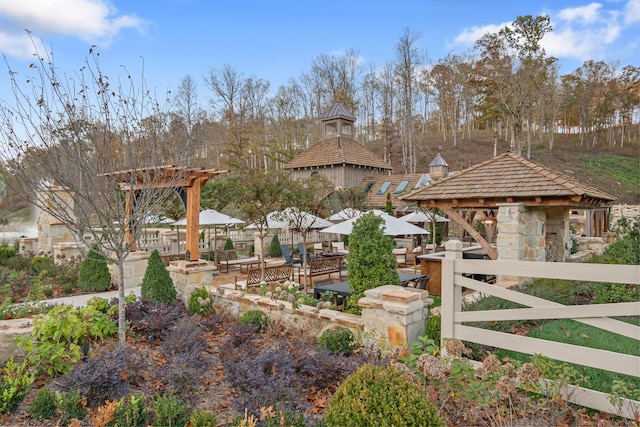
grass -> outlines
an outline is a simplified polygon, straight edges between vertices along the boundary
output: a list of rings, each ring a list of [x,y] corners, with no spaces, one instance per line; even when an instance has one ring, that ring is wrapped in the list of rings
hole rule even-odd
[[[619,182],[637,187],[640,180],[640,168],[638,168],[638,159],[619,156],[595,156],[584,154],[582,158],[592,172],[607,175]]]
[[[598,349],[606,350],[618,353],[640,356],[640,351],[637,340],[606,331],[569,319],[561,319],[545,323],[529,331],[528,336],[534,338]],[[614,381],[622,381],[632,384],[638,384],[638,378],[603,370],[568,363],[564,364],[577,373],[577,378],[583,378],[586,386],[595,390],[611,394]],[[527,354],[504,350],[500,350],[495,354],[502,359],[506,357],[524,362],[529,362],[532,356]],[[640,326],[640,318],[627,318],[622,320]]]
[[[539,320],[531,321],[475,322],[472,326],[505,332],[526,331],[526,336],[551,341],[560,342],[636,356],[640,356],[640,348],[637,340],[610,332],[569,319],[546,321]],[[521,292],[565,305],[573,305],[581,303],[591,303],[597,283],[546,279],[536,279],[531,283],[520,288]],[[582,378],[581,384],[598,391],[611,393],[614,382],[621,381],[636,385],[638,391],[638,378],[612,372],[571,364],[556,363],[560,366],[566,366],[575,373],[577,378]],[[471,311],[517,308],[524,307],[515,303],[494,297],[487,297],[464,308]],[[500,358],[509,358],[528,363],[532,359],[531,355],[499,349],[495,354]],[[620,319],[640,326],[640,316]],[[477,346],[472,345],[477,351]]]

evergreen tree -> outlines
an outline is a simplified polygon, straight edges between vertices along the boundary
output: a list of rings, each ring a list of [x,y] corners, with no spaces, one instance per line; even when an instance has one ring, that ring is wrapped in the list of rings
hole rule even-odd
[[[232,240],[230,239],[232,238],[227,238],[224,245],[223,250],[232,250],[234,249],[234,245]]]
[[[111,275],[108,268],[108,260],[99,252],[98,247],[94,245],[83,262],[80,267],[78,279],[78,287],[84,291],[96,291],[98,292],[107,290],[111,283]]]
[[[270,244],[268,254],[271,257],[280,257],[282,256],[282,252],[280,246],[280,242],[277,234],[275,234]]]
[[[349,252],[347,256],[347,267],[349,283],[351,290],[351,295],[348,299],[348,307],[354,311],[359,311],[358,300],[363,297],[365,290],[385,285],[399,285],[400,281],[397,271],[397,265],[393,252],[394,243],[390,236],[386,236],[380,226],[383,219],[373,213],[367,213],[358,218],[354,224],[349,240]]]
[[[170,304],[176,301],[177,293],[171,278],[158,251],[154,249],[149,258],[147,268],[142,282],[141,291],[141,296],[146,299]]]

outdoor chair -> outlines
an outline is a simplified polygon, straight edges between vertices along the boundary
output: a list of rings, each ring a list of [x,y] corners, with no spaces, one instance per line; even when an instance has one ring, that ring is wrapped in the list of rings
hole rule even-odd
[[[393,254],[398,265],[398,267],[403,266],[401,267],[406,267],[407,265],[407,248],[394,248],[393,250]]]
[[[282,254],[285,259],[285,264],[291,265],[302,264],[301,259],[294,259],[290,248],[288,245],[281,245],[280,247]]]
[[[341,295],[334,295],[333,300],[333,302],[337,311],[344,311],[346,307],[346,297],[345,297]]]
[[[305,248],[303,243],[298,243],[297,248],[298,248],[299,256],[299,261],[302,265],[304,257],[303,259],[305,253],[306,254],[307,262],[308,263],[311,261],[312,257],[310,253],[306,251],[306,248]]]
[[[324,252],[324,249],[322,243],[314,243],[313,248],[313,254],[316,255],[320,254],[320,253]]]

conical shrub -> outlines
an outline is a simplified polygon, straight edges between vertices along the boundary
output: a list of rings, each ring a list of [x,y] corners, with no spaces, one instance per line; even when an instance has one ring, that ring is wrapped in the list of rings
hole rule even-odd
[[[96,245],[94,245],[80,266],[78,278],[78,286],[81,290],[86,291],[99,292],[107,290],[111,283],[111,276],[108,267],[108,261],[105,256],[100,253]]]
[[[158,251],[154,249],[149,258],[148,263],[142,283],[141,288],[141,296],[145,299],[170,304],[176,301],[177,293],[172,280],[168,272]]]
[[[270,244],[268,254],[271,257],[277,258],[282,256],[282,251],[280,246],[280,242],[277,234],[275,234]]]

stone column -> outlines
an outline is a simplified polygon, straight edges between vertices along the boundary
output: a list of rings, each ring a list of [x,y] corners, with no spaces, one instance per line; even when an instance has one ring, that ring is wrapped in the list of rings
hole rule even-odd
[[[144,277],[148,263],[150,253],[143,251],[137,251],[135,252],[131,252],[125,259],[123,263],[124,275],[124,289],[129,289],[135,287],[140,286]],[[115,265],[111,264],[109,266],[113,283],[117,283],[117,269]]]
[[[427,291],[390,285],[386,285],[365,291],[365,297],[358,301],[359,306],[363,307],[361,316],[365,332],[374,333],[377,339],[392,346],[405,346],[423,336],[425,332],[425,323],[429,307],[433,302]]]
[[[202,260],[191,261],[179,260],[171,262],[167,269],[176,289],[178,298],[188,305],[191,293],[196,289],[202,287],[209,289],[212,283],[212,277],[217,270],[215,263]]]
[[[521,203],[505,203],[499,205],[497,247],[499,260],[541,261],[545,261],[545,249],[546,219],[544,207],[526,207]]]
[[[41,209],[36,222],[38,231],[38,242],[41,250],[44,255],[53,256],[53,248],[55,244],[75,242],[75,239],[69,227],[58,219]],[[52,210],[65,210],[68,216],[73,217],[74,203],[74,193],[64,187],[58,186],[51,186],[39,190],[39,196],[42,203],[46,203]]]

